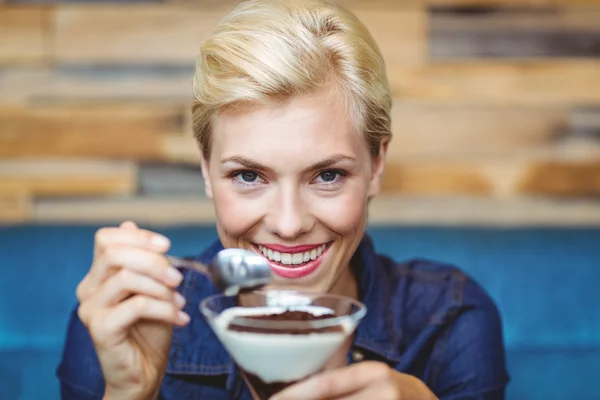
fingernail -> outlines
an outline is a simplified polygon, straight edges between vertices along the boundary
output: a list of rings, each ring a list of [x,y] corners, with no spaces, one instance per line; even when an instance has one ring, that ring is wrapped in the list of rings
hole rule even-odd
[[[150,238],[152,245],[153,245],[160,248],[164,248],[169,247],[170,243],[169,239],[161,235],[152,235],[151,240]]]
[[[187,324],[190,320],[190,316],[186,313],[182,311],[181,310],[178,314],[178,318],[180,322],[185,323]]]
[[[180,293],[176,292],[174,296],[174,302],[177,307],[180,308],[184,306],[186,302],[186,299]]]
[[[166,277],[170,283],[171,283],[175,285],[179,285],[183,278],[183,276],[176,268],[172,267],[168,267],[166,273]]]

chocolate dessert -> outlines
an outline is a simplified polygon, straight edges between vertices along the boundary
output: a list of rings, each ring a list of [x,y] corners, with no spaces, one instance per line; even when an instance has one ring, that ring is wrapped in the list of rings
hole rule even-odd
[[[266,399],[290,385],[313,375],[323,369],[355,328],[355,323],[349,318],[340,317],[332,308],[321,306],[298,304],[290,308],[282,306],[231,307],[220,313],[217,318],[210,320],[214,331],[232,356],[255,395],[261,399]],[[335,319],[333,325],[325,321]]]
[[[271,329],[260,327],[252,327],[240,325],[235,323],[235,319],[232,320],[228,327],[229,331],[275,335],[279,334],[294,335],[302,335],[326,333],[345,333],[341,325],[316,328],[310,326],[309,321],[321,320],[335,317],[335,314],[327,314],[315,315],[311,313],[303,311],[288,311],[280,313],[273,313],[258,315],[252,315],[244,316],[243,319],[260,320],[283,321],[294,321],[296,324],[293,329],[289,329],[279,326],[278,329]],[[264,382],[260,377],[241,368],[241,371],[256,394],[262,400],[266,400],[276,393],[299,381],[298,379],[287,381]],[[307,322],[306,326],[298,326],[296,322]]]

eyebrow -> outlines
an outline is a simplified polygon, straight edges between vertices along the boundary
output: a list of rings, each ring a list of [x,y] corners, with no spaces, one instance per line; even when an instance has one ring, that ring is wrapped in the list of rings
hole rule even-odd
[[[353,162],[357,160],[353,157],[342,154],[337,154],[323,160],[316,162],[306,169],[307,171],[311,171],[323,169],[330,167],[341,161],[349,161]],[[261,170],[266,171],[270,170],[270,168],[258,162],[239,156],[231,156],[233,157],[228,157],[221,160],[221,164],[230,163],[230,162],[239,164],[246,168],[254,170]]]

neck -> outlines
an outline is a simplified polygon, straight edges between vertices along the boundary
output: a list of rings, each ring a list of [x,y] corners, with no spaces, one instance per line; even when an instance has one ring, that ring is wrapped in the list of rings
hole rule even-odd
[[[356,300],[360,301],[359,297],[358,284],[357,280],[354,274],[350,265],[345,268],[343,268],[340,277],[334,281],[334,283],[327,292],[333,294],[346,296]]]

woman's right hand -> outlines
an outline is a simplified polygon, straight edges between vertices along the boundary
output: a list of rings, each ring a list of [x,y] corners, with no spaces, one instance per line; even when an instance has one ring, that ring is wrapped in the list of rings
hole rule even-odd
[[[181,311],[186,300],[174,289],[181,283],[182,274],[169,264],[163,254],[170,248],[169,240],[156,233],[140,229],[133,222],[124,222],[119,228],[102,228],[96,233],[93,263],[88,273],[77,287],[77,297],[79,301],[78,316],[89,331],[95,347],[106,382],[105,399],[148,399],[157,397],[166,368],[173,326],[185,326],[189,321],[189,316]]]

